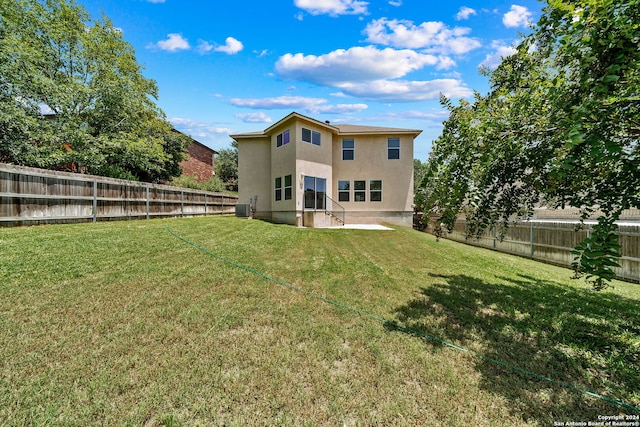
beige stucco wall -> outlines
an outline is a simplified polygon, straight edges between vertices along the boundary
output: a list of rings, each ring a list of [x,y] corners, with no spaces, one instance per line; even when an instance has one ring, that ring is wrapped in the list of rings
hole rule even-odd
[[[274,220],[281,222],[295,223],[295,216],[284,213],[295,211],[299,217],[303,209],[304,194],[303,183],[304,176],[313,176],[327,179],[327,192],[330,193],[332,186],[331,164],[332,160],[332,134],[327,130],[306,121],[290,120],[273,129],[271,140],[271,156],[272,172],[271,181],[274,182],[276,177],[282,177],[291,174],[293,187],[293,199],[279,201],[275,201],[275,193],[273,187],[270,192],[274,214]],[[320,132],[321,136],[321,145],[316,145],[302,141],[302,128]],[[290,131],[290,143],[280,147],[276,146],[276,136],[287,129]]]
[[[338,181],[347,180],[351,182],[350,202],[340,202],[347,211],[376,212],[408,212],[412,211],[413,197],[413,136],[409,135],[352,135],[336,135],[333,141],[333,177],[332,198],[338,201]],[[400,159],[390,161],[387,157],[387,141],[389,137],[400,137]],[[382,202],[369,202],[369,184],[370,180],[382,180]],[[353,195],[353,185],[354,180],[366,180],[366,202],[355,202]],[[354,160],[342,160],[342,140],[353,138],[355,143]]]
[[[298,121],[296,124],[296,139],[297,159],[300,160],[313,162],[327,165],[331,165],[332,161],[332,133],[325,128],[302,121]],[[319,146],[306,142],[302,142],[302,128],[311,129],[309,130],[320,132],[321,136],[321,145]]]
[[[295,210],[295,193],[296,173],[295,169],[296,153],[295,134],[296,130],[294,124],[289,121],[273,129],[271,136],[271,142],[269,155],[271,160],[272,168],[269,181],[270,189],[269,193],[273,212],[286,212]],[[292,200],[284,200],[284,177],[288,175],[292,175]],[[290,142],[277,148],[277,135],[285,131],[289,129],[290,135]],[[275,200],[275,178],[281,177],[283,187],[282,198],[279,202]],[[284,216],[278,213],[273,219],[279,222],[290,222],[277,219]]]
[[[238,142],[238,167],[239,203],[249,203],[253,196],[258,196],[256,208],[256,212],[271,212],[271,198],[268,197],[271,189],[271,158],[270,153],[271,149],[268,138],[256,138],[254,139],[240,139]]]

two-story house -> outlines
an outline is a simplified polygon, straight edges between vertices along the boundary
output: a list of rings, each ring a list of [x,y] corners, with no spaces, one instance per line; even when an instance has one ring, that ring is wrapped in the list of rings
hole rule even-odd
[[[294,112],[262,131],[230,135],[238,144],[239,203],[250,203],[254,217],[302,226],[313,227],[360,223],[386,223],[408,227],[412,226],[413,180],[413,142],[422,130],[325,123]]]

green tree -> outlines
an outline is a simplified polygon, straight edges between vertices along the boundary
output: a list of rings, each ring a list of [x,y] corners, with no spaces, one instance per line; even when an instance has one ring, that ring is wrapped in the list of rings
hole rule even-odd
[[[225,187],[230,191],[238,191],[238,160],[237,141],[232,141],[232,148],[219,150],[216,160],[215,168],[217,176],[225,183]]]
[[[470,234],[480,234],[489,226],[507,227],[512,217],[529,217],[534,206],[545,205],[555,207],[573,206],[581,209],[583,219],[597,212],[599,220],[591,235],[575,249],[574,267],[578,274],[586,274],[596,289],[601,289],[612,278],[619,254],[615,223],[623,209],[640,206],[640,178],[638,137],[640,129],[640,3],[605,0],[548,0],[541,18],[530,35],[525,37],[514,55],[507,57],[495,71],[486,71],[490,78],[491,90],[486,96],[477,95],[474,103],[462,102],[458,107],[443,99],[451,114],[440,137],[435,142],[428,175],[428,204],[442,215],[441,223],[451,228],[459,212],[464,211],[470,224]]]
[[[92,21],[84,8],[71,0],[0,0],[0,126],[2,142],[0,160],[25,165],[57,169],[73,165],[92,173],[128,178],[158,181],[179,174],[178,162],[182,159],[188,140],[174,135],[162,112],[153,101],[157,98],[157,83],[144,77],[132,47],[123,40],[121,32],[105,17]],[[55,120],[45,120],[42,111],[49,113]]]

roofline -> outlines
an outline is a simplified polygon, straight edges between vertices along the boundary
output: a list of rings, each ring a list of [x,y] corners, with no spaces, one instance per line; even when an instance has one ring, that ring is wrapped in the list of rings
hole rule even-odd
[[[238,134],[230,134],[229,136],[233,139],[237,141],[237,139],[246,139],[263,138],[267,138],[268,136],[267,134],[262,131],[255,131],[257,132],[253,132]]]
[[[294,111],[270,126],[263,131],[259,131],[236,134],[229,135],[233,140],[244,139],[268,138],[270,133],[279,126],[288,121],[295,118],[323,127],[331,131],[331,133],[338,135],[360,135],[383,134],[412,135],[416,137],[422,133],[422,130],[415,129],[393,128],[389,128],[370,126],[364,126],[364,128],[370,128],[351,131],[342,131],[339,125],[332,125],[327,121],[324,122],[301,114]]]
[[[390,134],[413,135],[416,137],[422,133],[422,130],[412,129],[390,128],[382,128],[380,129],[376,129],[356,131],[341,131],[337,134],[342,135],[359,135],[382,134]]]
[[[263,133],[267,134],[275,128],[281,124],[295,117],[329,129],[335,133],[339,133],[339,129],[326,122],[321,121],[298,113],[294,111],[282,119],[265,129]]]

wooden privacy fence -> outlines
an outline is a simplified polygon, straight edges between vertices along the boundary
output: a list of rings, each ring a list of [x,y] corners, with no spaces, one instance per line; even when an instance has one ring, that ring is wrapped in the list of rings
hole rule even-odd
[[[63,223],[126,219],[147,219],[161,217],[230,214],[235,213],[236,196],[218,193],[162,185],[71,173],[16,166],[0,163],[0,226],[13,226],[46,223]]]
[[[456,222],[452,231],[446,234],[445,238],[473,245],[492,249],[566,267],[570,267],[575,256],[569,252],[591,234],[591,224],[587,223],[582,229],[576,231],[577,221],[532,220],[510,225],[501,241],[495,228],[488,230],[478,239],[474,237],[466,238],[466,222],[462,220]],[[620,223],[618,233],[622,256],[618,261],[621,267],[613,269],[620,279],[636,282],[640,282],[640,224],[626,223]]]

